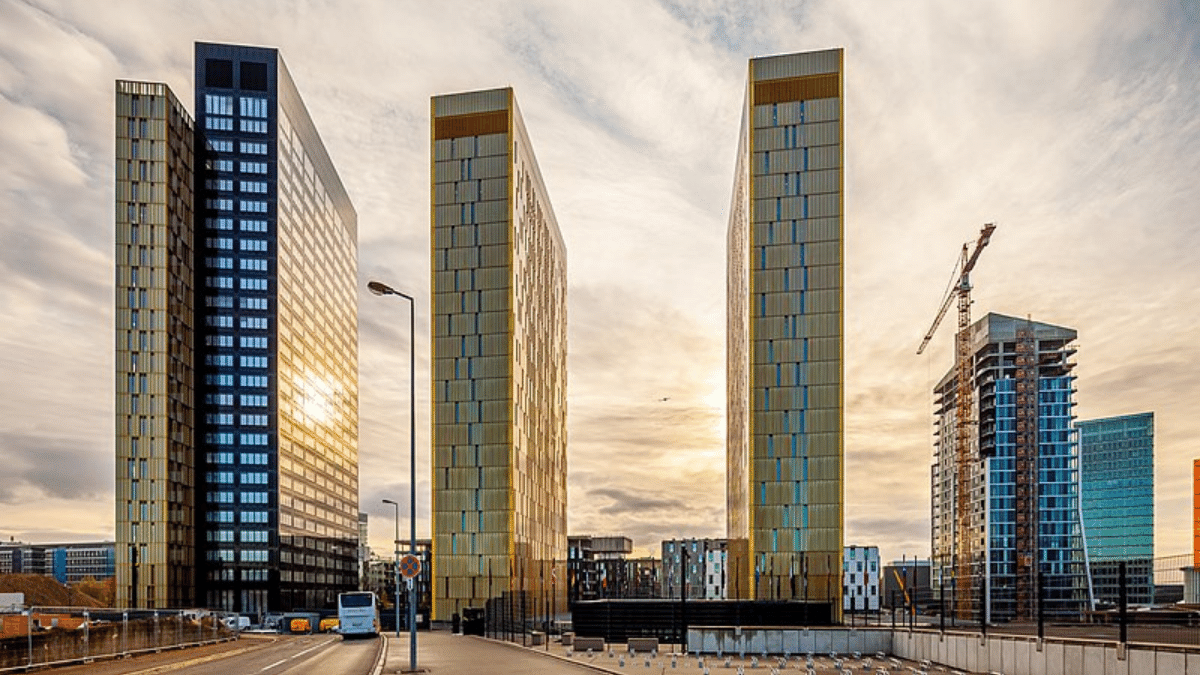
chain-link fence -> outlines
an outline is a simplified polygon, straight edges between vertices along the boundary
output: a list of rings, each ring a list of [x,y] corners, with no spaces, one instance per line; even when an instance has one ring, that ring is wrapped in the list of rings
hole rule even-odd
[[[25,613],[0,615],[0,672],[23,670],[39,666],[76,662],[87,662],[93,659],[129,655],[143,652],[236,639],[238,632],[237,615],[203,610],[131,610],[64,607],[31,607]]]

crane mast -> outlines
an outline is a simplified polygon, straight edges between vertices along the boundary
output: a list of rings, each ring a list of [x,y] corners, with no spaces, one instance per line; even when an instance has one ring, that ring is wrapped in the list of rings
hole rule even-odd
[[[971,614],[969,582],[974,555],[974,538],[971,533],[970,502],[972,456],[970,439],[973,420],[973,395],[972,382],[973,360],[971,351],[970,328],[971,320],[970,275],[996,227],[992,222],[983,226],[974,248],[970,250],[970,242],[964,243],[955,271],[958,275],[957,281],[950,287],[931,326],[917,351],[918,355],[924,352],[953,301],[957,301],[958,319],[955,340],[955,529],[952,540],[956,584],[955,613],[965,619]]]

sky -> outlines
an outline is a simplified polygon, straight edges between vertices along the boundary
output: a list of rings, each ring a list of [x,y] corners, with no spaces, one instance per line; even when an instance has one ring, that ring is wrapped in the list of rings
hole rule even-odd
[[[0,0],[0,467],[0,538],[48,542],[114,537],[114,79],[163,81],[191,108],[194,40],[278,46],[358,212],[360,304],[360,499],[375,550],[388,552],[394,513],[382,498],[408,502],[408,320],[406,304],[366,293],[366,281],[378,279],[417,297],[418,534],[429,533],[429,97],[436,94],[514,86],[566,245],[568,260],[569,532],[630,535],[639,554],[655,553],[662,538],[724,535],[725,267],[727,222],[748,58],[840,46],[845,49],[845,542],[879,546],[884,559],[929,555],[932,386],[951,365],[952,332],[948,321],[922,356],[914,354],[938,307],[962,244],[989,221],[999,226],[973,275],[975,318],[992,310],[1078,329],[1078,418],[1154,411],[1156,420],[1156,554],[1190,551],[1193,460],[1200,419],[1194,412],[1200,370],[1200,8],[1196,0],[918,1],[466,1]]]

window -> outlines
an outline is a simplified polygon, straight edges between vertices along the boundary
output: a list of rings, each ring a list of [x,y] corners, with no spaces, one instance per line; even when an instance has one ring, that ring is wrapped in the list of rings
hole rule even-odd
[[[229,406],[233,405],[233,394],[206,394],[205,398],[205,402],[210,405]]]
[[[234,514],[232,511],[208,511],[206,518],[207,522],[222,523],[232,523]]]
[[[267,271],[268,267],[268,261],[265,259],[241,259],[239,266],[241,270],[254,271]]]
[[[249,278],[243,278],[239,279],[239,287],[244,290],[267,290],[267,279]]]
[[[233,181],[230,179],[219,178],[217,179],[208,179],[206,182],[206,188],[210,190],[233,191]]]
[[[218,308],[233,308],[233,296],[220,295],[218,296],[206,296],[206,306]],[[219,342],[213,342],[213,336],[209,336],[207,344],[221,346],[230,346],[231,344],[226,344]]]
[[[267,99],[254,97],[242,97],[240,100],[240,112],[241,116],[246,117],[266,118],[268,116],[267,107]],[[243,68],[248,65],[253,65],[248,63],[243,65]]]
[[[241,231],[254,232],[267,232],[267,221],[263,220],[254,220],[242,219],[240,227]]]
[[[264,433],[244,433],[240,435],[240,444],[243,446],[265,446],[268,442],[268,435]]]
[[[265,511],[243,511],[240,515],[240,522],[245,523],[268,523],[268,513]]]
[[[246,90],[263,91],[268,91],[268,69],[266,63],[247,61],[243,61],[239,65],[241,88]]]
[[[234,532],[231,530],[209,530],[207,533],[207,539],[211,542],[234,542]]]
[[[243,192],[263,194],[267,194],[267,183],[264,181],[239,181],[239,190]],[[232,185],[232,181],[228,182]]]
[[[244,212],[265,213],[267,212],[267,202],[263,201],[242,200],[240,203],[240,210]]]
[[[233,97],[226,95],[215,95],[209,94],[205,96],[205,113],[212,115],[233,115]]]
[[[268,492],[243,492],[241,495],[241,503],[246,504],[264,504],[268,503]]]
[[[240,405],[247,407],[267,407],[267,397],[264,395],[244,395],[240,395]]]
[[[244,485],[264,485],[268,484],[268,474],[264,472],[255,472],[253,473],[245,473],[241,475],[240,483]]]
[[[233,386],[234,380],[234,376],[231,374],[206,374],[205,379],[206,384],[218,386]]]
[[[205,260],[206,266],[211,269],[233,269],[233,259],[226,257],[210,257]]]
[[[240,300],[240,307],[244,309],[253,309],[266,310],[268,306],[267,298],[251,297],[242,297]],[[242,346],[260,347],[265,349],[266,345],[265,338],[242,338],[243,342]],[[262,344],[246,344],[246,340],[262,341]]]
[[[241,562],[268,562],[268,550],[245,550],[241,551]]]
[[[206,442],[210,444],[227,445],[233,444],[234,434],[229,432],[217,432],[215,433],[207,433],[205,436]]]
[[[242,531],[240,534],[240,541],[244,543],[268,543],[268,532],[264,530],[251,530],[249,531]]]
[[[240,321],[240,327],[250,329],[267,329],[267,317],[242,317]]]
[[[206,415],[206,419],[209,424],[222,425],[233,425],[233,417],[232,413],[210,413]]]
[[[267,426],[268,422],[266,414],[243,414],[240,418],[240,423],[245,426]]]
[[[231,464],[233,461],[233,452],[211,452],[206,454],[206,459],[209,463],[226,464]]]
[[[208,143],[210,150],[217,152],[233,152],[233,140],[212,140]]]
[[[234,501],[233,492],[227,491],[220,491],[216,492],[207,492],[207,501],[210,503],[233,503]]]
[[[206,239],[206,244],[208,247],[222,250],[233,250],[233,239],[228,237],[210,237]]]
[[[232,160],[226,159],[218,159],[210,162],[210,170],[222,172],[229,172],[233,171],[234,164]]]
[[[233,288],[233,277],[220,277],[206,277],[206,285],[213,288],[224,288],[228,289]]]
[[[209,365],[221,367],[231,367],[233,364],[233,356],[229,354],[207,354],[205,358],[206,365]]]
[[[247,173],[266,174],[268,166],[266,162],[242,161],[239,165],[240,172]]]
[[[211,315],[206,318],[206,325],[214,327],[220,327],[231,328],[233,325],[233,317],[228,315]]]
[[[267,348],[267,337],[263,336],[242,336],[239,340],[240,347],[245,348]],[[255,298],[243,298],[243,307],[246,306],[245,300],[259,300]]]
[[[251,133],[267,133],[267,121],[263,120],[259,120],[241,119],[239,127],[241,131]]]
[[[240,152],[247,154],[252,154],[267,155],[267,144],[259,142],[249,142],[243,141],[239,143]]]
[[[207,556],[209,561],[230,562],[234,562],[234,551],[230,549],[219,549],[215,550],[209,550]]]
[[[218,198],[216,199],[207,199],[206,202],[208,208],[217,210],[230,211],[233,209],[233,200],[228,198]]]
[[[205,128],[210,130],[233,131],[233,118],[211,116],[205,117]]]
[[[240,378],[240,385],[244,387],[268,387],[268,380],[267,376],[257,375],[242,375]]]
[[[209,229],[220,230],[233,230],[233,218],[208,218],[206,221],[206,225]]]
[[[262,239],[242,239],[239,243],[241,251],[267,251],[267,241]]]

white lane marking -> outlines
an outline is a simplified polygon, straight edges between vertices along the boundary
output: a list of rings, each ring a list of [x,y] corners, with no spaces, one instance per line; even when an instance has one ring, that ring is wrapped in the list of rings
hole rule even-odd
[[[294,659],[314,650],[328,645],[332,643],[332,640],[326,640],[300,652],[262,668],[259,672],[264,672],[282,664],[286,663],[286,661]]]
[[[285,659],[276,662],[261,669],[259,672],[264,672],[281,664],[285,663],[287,659]]]

